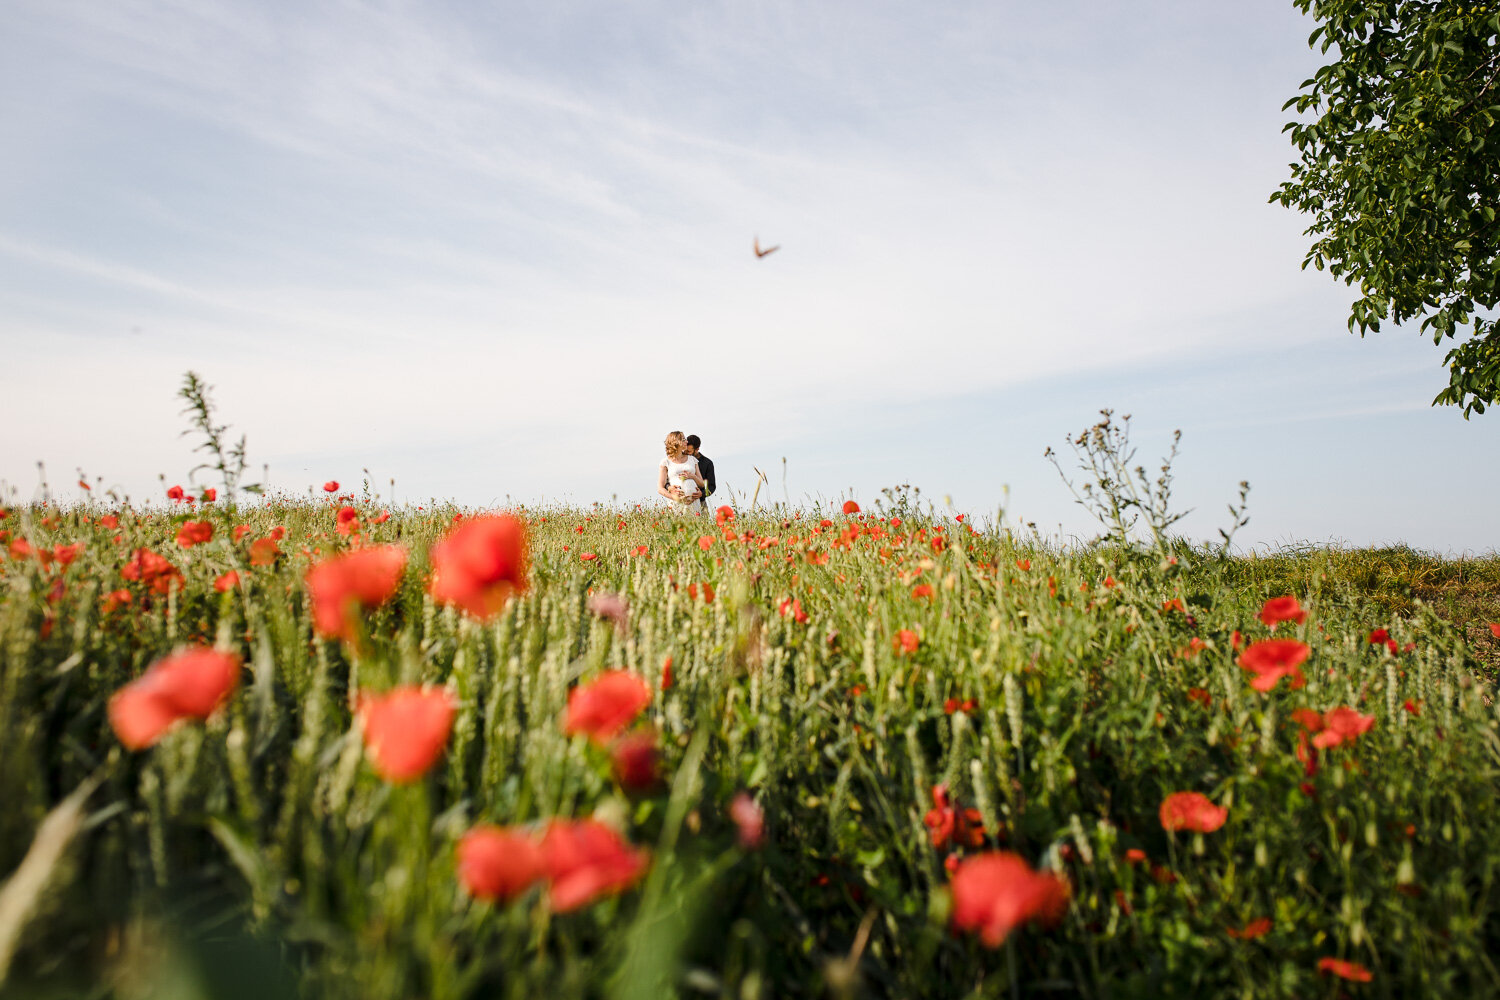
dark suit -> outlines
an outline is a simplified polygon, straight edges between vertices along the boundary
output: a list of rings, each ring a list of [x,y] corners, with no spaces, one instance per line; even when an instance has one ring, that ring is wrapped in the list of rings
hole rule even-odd
[[[700,472],[705,482],[705,492],[699,503],[706,509],[706,498],[715,492],[716,484],[713,462],[700,452],[695,455]]]

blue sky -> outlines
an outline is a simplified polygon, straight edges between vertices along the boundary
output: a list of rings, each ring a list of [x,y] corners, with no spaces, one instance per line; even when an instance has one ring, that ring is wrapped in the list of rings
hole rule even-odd
[[[1253,483],[1246,544],[1332,540],[1471,552],[1494,549],[1500,415],[1469,420],[1426,404],[1446,382],[1439,349],[1410,330],[1357,339],[1344,328],[1349,291],[1301,268],[1305,220],[1266,202],[1292,158],[1280,105],[1319,64],[1304,43],[1312,25],[1286,3],[508,3],[280,3],[12,0],[0,47],[0,350],[0,477],[28,497],[43,459],[55,487],[78,467],[144,499],[193,465],[173,394],[184,370],[200,371],[274,485],[297,493],[325,479],[395,481],[399,500],[595,500],[649,498],[665,431],[699,432],[727,487],[749,493],[758,466],[794,501],[852,494],[864,501],[903,481],[979,515],[1000,505],[1065,538],[1093,532],[1041,455],[1109,407],[1132,414],[1143,460],[1184,431],[1177,481],[1189,535],[1212,538],[1241,478]],[[783,249],[758,261],[749,250],[754,236]]]

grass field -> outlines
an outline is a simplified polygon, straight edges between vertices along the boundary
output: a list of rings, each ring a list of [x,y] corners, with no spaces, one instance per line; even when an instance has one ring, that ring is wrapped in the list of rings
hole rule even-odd
[[[864,511],[764,509],[694,518],[638,508],[516,510],[499,519],[447,508],[391,510],[334,489],[325,503],[16,506],[0,522],[0,803],[0,988],[14,996],[171,997],[1282,997],[1499,996],[1500,710],[1493,699],[1500,615],[1500,559],[1447,561],[1412,552],[1320,549],[1232,559],[1178,542],[1063,550],[919,508],[900,490]],[[201,646],[225,657],[158,661]]]

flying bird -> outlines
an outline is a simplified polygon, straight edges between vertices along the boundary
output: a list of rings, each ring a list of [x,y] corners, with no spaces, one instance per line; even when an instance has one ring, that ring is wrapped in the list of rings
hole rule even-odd
[[[773,246],[764,250],[760,248],[757,235],[754,242],[754,252],[759,259],[779,249],[779,245]]]

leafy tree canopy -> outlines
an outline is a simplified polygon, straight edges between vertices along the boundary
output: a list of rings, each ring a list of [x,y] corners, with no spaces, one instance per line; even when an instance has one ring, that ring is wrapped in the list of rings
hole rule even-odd
[[[1305,117],[1285,126],[1302,157],[1270,200],[1312,215],[1314,222],[1305,234],[1316,237],[1303,264],[1326,270],[1361,292],[1350,308],[1349,330],[1378,331],[1383,320],[1399,323],[1422,315],[1421,330],[1457,341],[1445,358],[1451,382],[1432,402],[1481,413],[1500,396],[1500,336],[1493,310],[1500,295],[1500,229],[1495,220],[1500,194],[1500,20],[1500,2],[1457,3],[1446,0],[1292,0],[1319,22],[1308,43],[1338,57],[1316,73],[1286,105]]]

